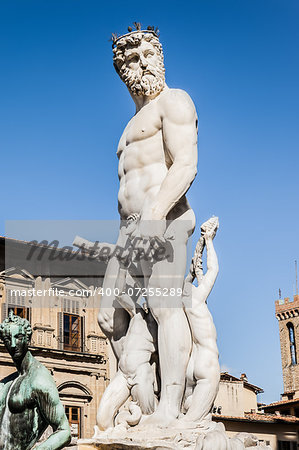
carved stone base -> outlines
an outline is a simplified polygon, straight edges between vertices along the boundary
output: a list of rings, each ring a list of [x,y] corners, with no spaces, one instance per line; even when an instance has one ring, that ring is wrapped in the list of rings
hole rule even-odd
[[[78,450],[98,449],[103,450],[179,450],[186,448],[195,449],[197,439],[200,433],[199,431],[189,430],[178,430],[170,428],[159,428],[141,429],[135,428],[125,429],[120,426],[110,431],[103,432],[99,432],[96,426],[94,438],[87,440],[78,440]]]
[[[171,446],[167,446],[163,443],[159,444],[151,444],[147,445],[147,444],[140,445],[137,443],[132,442],[116,441],[111,440],[111,442],[96,442],[93,440],[85,440],[78,444],[78,450],[89,450],[93,449],[104,450],[146,450],[144,449],[151,450],[169,450],[174,448]]]
[[[208,430],[192,429],[187,429],[181,430],[170,428],[165,429],[161,428],[141,429],[132,428],[128,430],[123,428],[117,428],[101,432],[96,429],[95,435],[92,439],[86,440],[78,440],[78,450],[89,450],[93,449],[104,450],[180,450],[184,449],[193,450],[241,450],[245,449],[260,450],[272,449],[264,444],[259,444],[257,438],[247,433],[240,433],[233,438],[229,439],[226,435],[224,427],[222,423],[213,423],[213,429]]]

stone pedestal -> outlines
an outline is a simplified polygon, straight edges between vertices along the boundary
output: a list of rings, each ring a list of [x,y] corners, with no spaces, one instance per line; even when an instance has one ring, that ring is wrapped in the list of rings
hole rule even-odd
[[[93,440],[85,440],[78,444],[78,450],[90,450],[94,449],[103,450],[169,450],[175,448],[167,445],[161,441],[161,444],[156,443],[148,444],[145,443],[141,445],[135,442],[125,442],[121,441],[101,442],[96,442]]]
[[[209,430],[199,429],[189,429],[161,428],[157,427],[146,430],[144,429],[133,429],[125,430],[121,428],[107,430],[106,432],[101,432],[95,427],[96,431],[95,435],[92,439],[78,440],[78,450],[90,450],[94,449],[101,450],[198,450],[224,450],[271,450],[271,448],[259,442],[256,437],[248,433],[240,433],[232,438],[228,438],[222,423],[212,423],[213,427]]]
[[[102,450],[181,450],[186,448],[195,449],[198,438],[202,434],[200,430],[195,430],[191,429],[185,430],[180,430],[172,428],[165,428],[163,429],[158,427],[149,429],[134,429],[134,428],[127,430],[119,427],[111,431],[101,432],[95,426],[96,430],[95,436],[91,439],[78,440],[78,450],[85,450],[97,449]],[[221,428],[218,424],[214,426]]]

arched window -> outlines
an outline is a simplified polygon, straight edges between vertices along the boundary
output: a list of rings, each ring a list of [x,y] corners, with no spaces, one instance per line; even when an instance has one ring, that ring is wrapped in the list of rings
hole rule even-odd
[[[287,325],[289,333],[290,349],[291,359],[291,363],[292,365],[296,365],[297,364],[296,345],[295,338],[294,327],[292,323],[288,323]]]

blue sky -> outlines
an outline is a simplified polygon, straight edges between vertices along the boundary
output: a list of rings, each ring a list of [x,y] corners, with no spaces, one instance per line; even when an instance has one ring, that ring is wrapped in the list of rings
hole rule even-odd
[[[199,114],[199,173],[188,194],[199,224],[215,213],[220,219],[220,229],[215,241],[220,263],[220,273],[209,303],[217,328],[221,363],[236,376],[245,371],[251,382],[264,388],[263,402],[277,401],[282,390],[282,380],[278,328],[274,314],[274,302],[281,287],[283,296],[292,296],[294,292],[294,260],[299,258],[298,231],[298,154],[299,64],[298,57],[299,35],[299,5],[295,0],[220,0],[128,2],[107,2],[87,0],[3,0],[0,4],[0,24],[1,56],[0,87],[1,209],[0,233],[4,234],[5,220],[117,220],[117,192],[118,188],[116,146],[124,126],[134,113],[134,105],[125,87],[113,71],[110,32],[123,33],[134,20],[159,26],[165,55],[166,77],[169,86],[184,89],[191,95]]]

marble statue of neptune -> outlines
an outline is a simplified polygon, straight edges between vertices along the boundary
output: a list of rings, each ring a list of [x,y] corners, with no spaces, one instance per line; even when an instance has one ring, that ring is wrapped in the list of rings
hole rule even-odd
[[[146,419],[151,424],[168,425],[179,416],[185,388],[185,377],[192,346],[192,341],[187,317],[183,309],[181,297],[186,267],[186,249],[187,241],[195,228],[195,216],[186,198],[186,194],[197,173],[197,115],[193,102],[187,93],[179,89],[170,89],[165,82],[162,48],[155,30],[140,30],[138,26],[136,30],[114,40],[114,66],[121,79],[125,83],[136,106],[136,112],[125,128],[117,148],[119,185],[118,201],[121,224],[117,245],[124,248],[136,237],[145,243],[155,239],[161,242],[171,242],[171,256],[151,263],[140,261],[141,280],[134,280],[143,286],[150,295],[146,296],[147,307],[157,326],[157,346],[159,366],[160,388],[159,403],[153,414]],[[131,318],[126,308],[122,307],[122,298],[116,298],[112,301],[104,296],[101,301],[101,307],[98,317],[99,325],[110,341],[117,358],[121,357]],[[119,259],[115,257],[110,259],[105,276],[103,288],[104,293],[115,286],[121,268]],[[102,416],[100,407],[98,422],[100,426]],[[161,295],[161,292],[170,292],[170,288],[172,295]]]
[[[201,235],[196,247],[189,273],[185,278],[187,258],[187,243],[195,228],[195,216],[186,198],[186,194],[197,173],[197,116],[194,104],[186,92],[168,87],[165,82],[162,48],[156,31],[151,27],[142,31],[140,25],[135,23],[136,30],[128,29],[129,33],[113,40],[114,67],[127,88],[136,106],[136,112],[123,131],[117,150],[119,183],[118,201],[120,218],[120,228],[117,243],[109,249],[114,250],[108,259],[98,319],[99,325],[110,341],[118,362],[117,373],[105,390],[99,405],[94,439],[106,448],[225,450],[259,449],[258,439],[244,432],[229,440],[223,425],[212,421],[212,408],[218,392],[220,376],[216,330],[207,303],[218,273],[218,261],[213,242],[219,226],[218,218],[214,216],[201,225]],[[88,251],[93,243],[77,237],[74,244]],[[207,261],[205,274],[201,265],[205,248]]]

